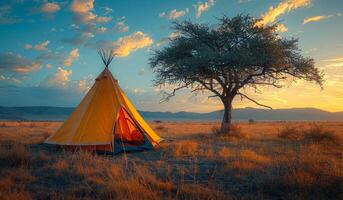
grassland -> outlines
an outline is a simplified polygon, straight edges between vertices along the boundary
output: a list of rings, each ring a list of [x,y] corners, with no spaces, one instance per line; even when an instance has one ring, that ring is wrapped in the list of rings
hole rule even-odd
[[[267,122],[241,123],[235,124],[234,135],[230,137],[215,134],[218,124],[207,122],[173,122],[151,123],[152,127],[165,139],[158,150],[118,155],[114,157],[106,155],[99,155],[87,152],[68,152],[42,145],[42,141],[51,134],[61,125],[57,122],[0,122],[0,199],[343,199],[343,122]]]

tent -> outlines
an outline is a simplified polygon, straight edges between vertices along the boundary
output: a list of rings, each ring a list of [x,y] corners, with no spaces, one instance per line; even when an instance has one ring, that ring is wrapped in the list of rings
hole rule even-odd
[[[78,106],[60,128],[52,135],[46,139],[45,143],[50,144],[60,145],[64,148],[69,149],[73,149],[77,148],[91,150],[109,151],[115,153],[140,150],[154,149],[162,139],[154,131],[144,120],[134,107],[120,87],[117,80],[113,77],[108,67],[113,58],[112,52],[106,51],[98,51],[105,65],[105,68],[96,79],[94,84]]]

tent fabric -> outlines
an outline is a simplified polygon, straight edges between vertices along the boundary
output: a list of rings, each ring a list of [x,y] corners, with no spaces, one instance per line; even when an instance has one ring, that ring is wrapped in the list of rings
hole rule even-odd
[[[144,143],[146,142],[152,145],[149,146],[155,147],[162,140],[151,128],[140,115],[121,89],[116,79],[114,79],[107,66],[103,71],[96,79],[95,83],[77,107],[61,127],[57,130],[58,131],[47,139],[46,139],[45,143],[67,146],[76,148],[81,146],[86,149],[107,150],[112,149],[118,139],[134,144]]]

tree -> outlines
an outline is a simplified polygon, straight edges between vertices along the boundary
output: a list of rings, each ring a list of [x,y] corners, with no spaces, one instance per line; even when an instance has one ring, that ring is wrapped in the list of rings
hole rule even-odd
[[[271,108],[258,102],[252,98],[245,92],[247,88],[253,88],[256,92],[260,86],[270,86],[278,88],[283,87],[282,81],[291,78],[290,82],[299,79],[317,83],[322,87],[323,81],[323,74],[315,67],[313,59],[301,56],[301,51],[298,47],[298,40],[293,38],[289,39],[280,36],[276,30],[278,24],[260,26],[256,25],[260,20],[251,17],[247,15],[239,15],[232,18],[225,16],[219,19],[219,23],[214,26],[203,24],[197,24],[190,21],[174,22],[174,28],[178,36],[170,40],[169,45],[160,50],[155,51],[153,55],[150,59],[150,64],[155,74],[154,85],[159,86],[169,85],[175,86],[172,93],[167,96],[166,100],[175,95],[176,91],[183,88],[191,88],[193,93],[206,90],[214,94],[208,98],[219,97],[224,107],[224,114],[221,126],[222,132],[230,132],[232,105],[234,98],[237,97],[251,101],[260,106]]]

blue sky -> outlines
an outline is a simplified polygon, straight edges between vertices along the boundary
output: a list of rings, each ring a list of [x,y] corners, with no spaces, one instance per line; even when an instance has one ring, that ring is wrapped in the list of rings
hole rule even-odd
[[[167,45],[167,39],[177,35],[171,28],[171,22],[175,20],[190,20],[197,23],[216,23],[216,18],[223,15],[234,16],[240,13],[249,14],[254,17],[263,19],[263,24],[281,22],[279,33],[283,37],[297,37],[304,55],[314,58],[318,67],[324,71],[326,80],[323,92],[318,86],[299,81],[280,89],[262,88],[262,94],[251,93],[258,100],[275,108],[304,107],[315,107],[332,111],[343,110],[343,38],[343,0],[213,0],[187,1],[183,0],[163,1],[136,1],[132,0],[122,1],[89,0],[83,1],[27,1],[23,0],[5,1],[0,3],[0,81],[0,106],[76,106],[91,85],[92,81],[103,68],[101,61],[96,51],[100,47],[110,47],[115,49],[119,56],[115,58],[110,67],[111,71],[134,104],[141,110],[164,111],[185,111],[206,112],[223,108],[218,99],[207,99],[208,93],[193,95],[187,90],[183,90],[171,101],[160,104],[159,100],[163,97],[161,90],[169,90],[170,86],[161,89],[152,87],[153,74],[149,67],[148,61],[154,50],[162,48]],[[250,102],[235,100],[234,107],[256,106]]]

